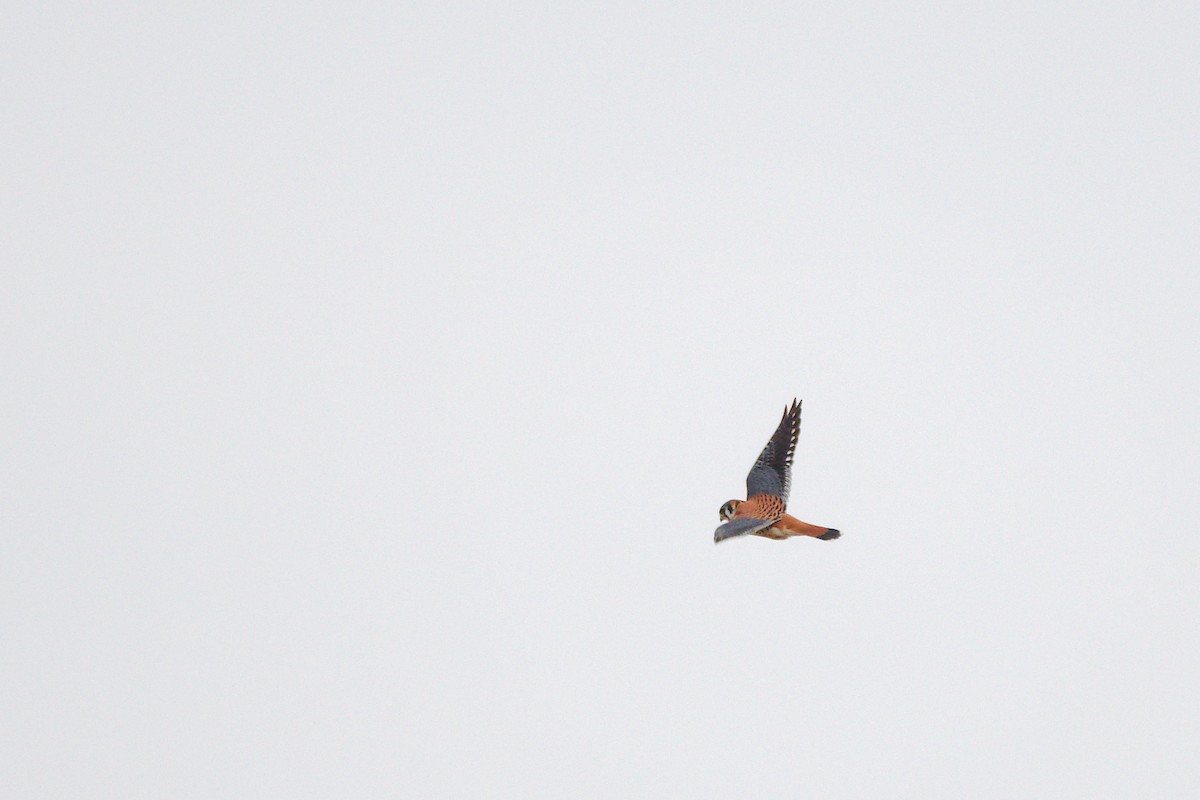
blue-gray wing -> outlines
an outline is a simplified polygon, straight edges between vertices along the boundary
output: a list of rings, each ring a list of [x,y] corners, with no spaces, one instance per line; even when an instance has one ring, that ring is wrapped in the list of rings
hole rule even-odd
[[[800,427],[801,402],[794,399],[790,407],[786,407],[780,423],[747,477],[747,499],[760,494],[769,494],[780,498],[786,504],[790,491],[792,464]]]
[[[773,521],[747,517],[732,519],[718,527],[715,532],[714,541],[718,543],[729,538],[751,534],[772,526]]]

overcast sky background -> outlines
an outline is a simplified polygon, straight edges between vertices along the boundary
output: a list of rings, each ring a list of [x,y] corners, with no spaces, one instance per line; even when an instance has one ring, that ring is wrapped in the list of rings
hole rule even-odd
[[[359,4],[8,5],[0,15],[2,209],[0,483],[0,793],[7,797],[810,797],[841,798],[1184,797],[1199,794],[1200,316],[1200,11],[1195,4],[834,4]],[[743,493],[745,475],[793,395],[805,399],[790,512],[844,532],[840,541],[711,540],[720,503]]]

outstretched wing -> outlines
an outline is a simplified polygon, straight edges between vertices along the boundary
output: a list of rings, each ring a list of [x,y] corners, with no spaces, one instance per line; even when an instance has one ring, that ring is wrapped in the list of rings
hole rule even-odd
[[[800,426],[801,402],[794,400],[791,406],[786,408],[778,427],[749,473],[747,479],[747,499],[760,494],[768,494],[780,498],[785,504],[790,493],[791,469]]]
[[[774,523],[770,520],[746,517],[732,519],[718,527],[715,532],[714,541],[718,543],[729,538],[751,534],[772,526]]]

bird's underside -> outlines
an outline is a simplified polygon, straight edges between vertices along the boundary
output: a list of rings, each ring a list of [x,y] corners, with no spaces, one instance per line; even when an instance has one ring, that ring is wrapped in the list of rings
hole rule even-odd
[[[753,535],[775,540],[782,540],[798,536],[805,536],[825,540],[831,540],[839,538],[841,534],[838,530],[805,522],[785,513],[781,513],[777,519],[765,519],[761,517],[737,514],[718,529],[714,541],[719,542],[729,538],[747,535]]]
[[[807,523],[789,515],[785,514],[770,527],[758,531],[753,534],[778,541],[796,536],[807,536],[824,540],[831,540],[840,537],[840,531]]]

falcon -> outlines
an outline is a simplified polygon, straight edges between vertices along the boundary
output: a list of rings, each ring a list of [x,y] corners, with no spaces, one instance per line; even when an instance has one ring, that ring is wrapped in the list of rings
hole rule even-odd
[[[801,403],[794,399],[790,407],[786,407],[780,423],[747,476],[747,501],[729,500],[719,508],[719,517],[725,522],[715,530],[714,541],[718,543],[729,538],[747,535],[754,535],[776,540],[781,540],[796,536],[807,536],[823,540],[832,540],[840,537],[840,530],[809,524],[785,513],[787,500],[790,493],[791,469],[799,433]]]

